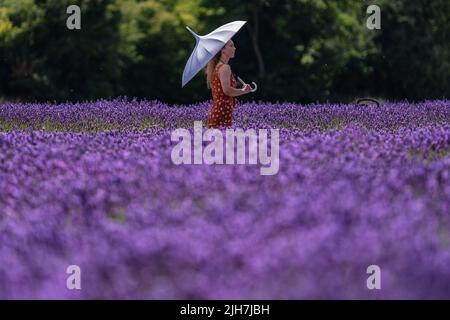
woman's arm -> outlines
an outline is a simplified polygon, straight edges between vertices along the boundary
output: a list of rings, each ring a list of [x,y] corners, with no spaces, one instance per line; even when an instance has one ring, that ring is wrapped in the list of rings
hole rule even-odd
[[[229,65],[225,65],[219,69],[219,76],[223,91],[226,95],[234,97],[243,95],[251,91],[251,88],[249,84],[246,84],[243,88],[239,89],[238,89],[231,87],[230,83],[231,69]]]

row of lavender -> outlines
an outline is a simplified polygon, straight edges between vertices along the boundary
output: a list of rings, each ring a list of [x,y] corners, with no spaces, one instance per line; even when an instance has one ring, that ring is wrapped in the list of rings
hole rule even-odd
[[[257,166],[174,165],[171,161],[170,129],[180,125],[191,127],[194,120],[205,119],[208,103],[191,106],[167,106],[159,103],[116,100],[75,105],[0,105],[0,120],[4,125],[11,122],[32,124],[35,129],[44,122],[50,131],[13,128],[0,135],[0,298],[7,298],[307,298],[450,298],[450,200],[450,101],[438,101],[415,104],[384,104],[379,108],[348,105],[245,104],[236,112],[237,126],[280,126],[280,170],[276,176],[261,176]],[[82,290],[67,290],[66,267],[77,264],[82,270]],[[366,267],[374,263],[381,268],[382,290],[368,290]],[[96,123],[98,132],[113,127],[119,131],[92,133]],[[152,125],[138,127],[146,121]]]
[[[95,132],[109,130],[140,130],[151,127],[173,128],[182,127],[192,127],[193,121],[206,119],[210,102],[201,103],[185,106],[172,106],[156,101],[143,101],[133,100],[129,101],[125,98],[119,98],[113,101],[102,101],[68,104],[28,104],[6,103],[0,104],[0,127],[4,131],[23,130],[31,127],[36,130]],[[281,128],[318,129],[323,131],[333,128],[339,128],[353,123],[357,123],[367,128],[376,129],[396,129],[400,127],[417,127],[430,123],[435,124],[450,123],[450,109],[448,100],[430,101],[415,104],[403,103],[385,103],[379,106],[375,105],[366,106],[351,104],[320,104],[300,105],[292,103],[242,103],[235,111],[236,126],[245,127],[266,125]]]

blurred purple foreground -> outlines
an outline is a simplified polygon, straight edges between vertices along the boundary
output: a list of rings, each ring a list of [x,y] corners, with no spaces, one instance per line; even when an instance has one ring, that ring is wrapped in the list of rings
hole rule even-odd
[[[206,119],[209,102],[186,106],[171,106],[155,101],[120,100],[71,104],[0,104],[0,299],[38,298],[73,299],[113,298],[130,299],[307,299],[450,298],[450,100],[415,103],[384,103],[380,106],[246,103],[238,106],[235,112],[236,127],[280,128],[280,169],[276,176],[261,176],[257,165],[173,165],[169,154],[175,143],[170,141],[170,132],[177,127],[193,128],[193,121]],[[366,268],[373,263],[381,267],[381,290],[368,290]],[[70,264],[81,267],[81,290],[68,290],[66,269]]]

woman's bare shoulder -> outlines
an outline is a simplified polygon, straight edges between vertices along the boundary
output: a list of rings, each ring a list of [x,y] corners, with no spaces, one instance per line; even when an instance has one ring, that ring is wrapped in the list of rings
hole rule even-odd
[[[219,68],[219,70],[218,70],[220,74],[225,74],[225,75],[231,72],[231,69],[229,65],[227,64],[222,64]]]

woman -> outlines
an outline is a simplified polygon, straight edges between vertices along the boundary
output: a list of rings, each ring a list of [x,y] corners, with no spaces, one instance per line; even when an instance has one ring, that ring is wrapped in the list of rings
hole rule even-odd
[[[233,122],[233,110],[236,105],[236,97],[249,93],[251,91],[251,87],[249,84],[245,84],[243,88],[237,89],[237,82],[228,63],[230,58],[234,58],[236,49],[232,40],[229,40],[221,50],[216,55],[213,59],[208,62],[205,72],[206,74],[207,87],[212,89],[212,93],[213,101],[211,109],[208,115],[208,128],[230,127]]]

